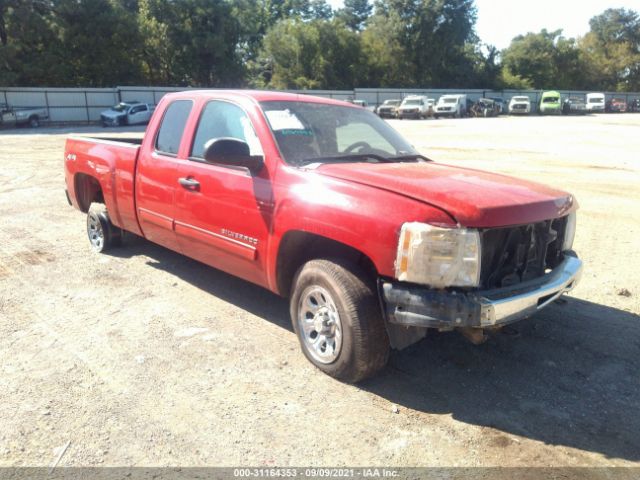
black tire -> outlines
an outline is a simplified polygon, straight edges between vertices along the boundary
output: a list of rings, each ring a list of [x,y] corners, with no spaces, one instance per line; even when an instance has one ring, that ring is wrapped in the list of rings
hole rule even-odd
[[[374,286],[369,284],[364,273],[356,265],[340,260],[319,259],[310,261],[301,267],[294,278],[293,289],[290,301],[290,314],[294,329],[298,337],[303,352],[309,361],[326,374],[343,381],[355,383],[374,375],[387,364],[389,352],[389,341]],[[341,327],[341,347],[338,351],[336,358],[329,363],[318,361],[309,347],[299,324],[299,317],[303,314],[301,300],[318,287],[328,293],[335,304]]]
[[[29,118],[29,126],[32,128],[38,128],[40,125],[39,117],[36,115],[34,115]]]
[[[87,233],[91,247],[96,253],[102,253],[121,245],[123,233],[121,229],[112,224],[109,218],[107,210],[105,205],[100,203],[92,203],[87,213]]]

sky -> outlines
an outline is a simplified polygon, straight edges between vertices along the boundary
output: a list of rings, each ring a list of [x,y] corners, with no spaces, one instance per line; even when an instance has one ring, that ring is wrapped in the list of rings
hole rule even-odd
[[[476,0],[478,15],[476,30],[478,35],[483,43],[491,44],[501,49],[508,47],[513,37],[530,32],[539,32],[543,27],[550,31],[562,29],[564,36],[569,37],[581,36],[589,31],[589,21],[592,17],[601,13],[608,8],[617,8],[622,7],[640,12],[640,0],[582,0],[578,1],[564,0]],[[340,8],[343,4],[343,0],[328,0],[333,8]]]

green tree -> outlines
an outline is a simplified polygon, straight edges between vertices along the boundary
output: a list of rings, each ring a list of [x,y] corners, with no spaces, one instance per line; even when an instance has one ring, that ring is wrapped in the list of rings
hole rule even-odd
[[[244,70],[238,46],[241,39],[241,30],[238,20],[233,15],[232,5],[222,0],[174,0],[170,2],[159,0],[140,0],[140,7],[138,17],[138,27],[143,37],[142,47],[145,54],[141,60],[145,74],[150,82],[175,85],[212,86],[233,86],[243,84]]]
[[[142,77],[138,60],[140,53],[138,46],[141,40],[135,17],[128,12],[119,0],[56,0],[53,7],[54,27],[60,40],[57,53],[60,59],[65,75],[64,86],[86,86],[95,87],[112,86],[122,83],[139,83]]]
[[[360,44],[358,36],[337,19],[329,20],[315,20],[306,22],[299,19],[290,19],[281,21],[269,30],[264,39],[263,49],[258,62],[262,70],[256,75],[255,86],[285,89],[301,88],[306,89],[343,89],[352,88],[357,85],[362,59]]]
[[[474,28],[476,17],[474,0],[378,0],[375,11],[365,32],[370,29],[379,34],[384,34],[390,47],[383,45],[370,35],[366,36],[368,54],[374,63],[374,72],[395,71],[394,76],[386,75],[388,79],[384,83],[390,82],[396,86],[431,86],[435,87],[456,86],[464,86],[474,71],[474,60],[470,46],[477,44]],[[378,57],[378,47],[380,56],[388,60],[387,66]],[[402,58],[390,58],[390,50]],[[369,82],[375,83],[375,76]]]
[[[64,79],[64,75],[60,68],[62,59],[58,57],[59,49],[59,41],[53,28],[50,4],[34,0],[0,0],[0,85],[39,86],[49,84],[60,84]]]
[[[344,7],[336,13],[337,17],[344,21],[348,27],[356,31],[362,30],[365,24],[371,15],[373,8],[368,0],[344,0]]]
[[[383,14],[376,14],[368,21],[366,29],[362,32],[361,39],[363,53],[366,65],[364,86],[379,87],[408,87],[417,85],[417,77],[415,65],[411,61],[401,37],[398,32],[402,32],[403,22],[398,13],[394,11],[390,11]]]
[[[590,30],[580,42],[579,47],[586,60],[588,71],[593,85],[603,90],[613,90],[636,91],[640,90],[640,17],[637,12],[624,9],[608,9],[600,15],[592,18],[590,22]]]
[[[502,52],[502,62],[504,67],[503,78],[510,78],[539,89],[578,89],[587,88],[591,83],[588,77],[585,61],[574,39],[568,39],[562,36],[562,30],[550,31],[544,29],[540,32],[517,36],[512,41],[509,47]]]

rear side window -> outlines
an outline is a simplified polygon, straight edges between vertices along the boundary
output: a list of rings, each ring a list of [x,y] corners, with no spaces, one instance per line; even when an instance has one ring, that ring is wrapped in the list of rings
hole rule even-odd
[[[171,155],[177,155],[188,117],[191,111],[192,105],[192,101],[188,100],[177,100],[170,104],[165,113],[156,139],[156,143],[155,147],[157,151]]]

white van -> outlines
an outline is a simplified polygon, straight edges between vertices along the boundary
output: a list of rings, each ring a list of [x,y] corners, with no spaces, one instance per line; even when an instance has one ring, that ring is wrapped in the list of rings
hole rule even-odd
[[[434,116],[436,118],[444,116],[450,116],[459,118],[465,116],[467,112],[466,109],[467,95],[444,95],[439,98],[435,108]]]
[[[586,110],[589,112],[605,112],[605,97],[604,93],[588,93],[586,96]]]
[[[510,115],[519,114],[529,114],[531,111],[531,104],[530,100],[528,96],[513,96],[509,103],[508,110]]]

